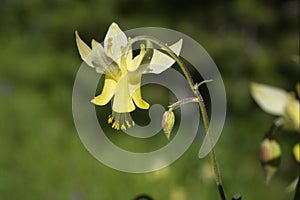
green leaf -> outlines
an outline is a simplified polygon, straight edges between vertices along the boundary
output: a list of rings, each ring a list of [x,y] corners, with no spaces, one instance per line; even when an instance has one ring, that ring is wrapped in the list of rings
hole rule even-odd
[[[285,107],[287,103],[288,99],[288,93],[284,90],[280,88],[275,87],[263,84],[256,83],[252,83],[250,84],[251,94],[252,96],[258,105],[266,112],[273,115],[283,115],[284,113]]]

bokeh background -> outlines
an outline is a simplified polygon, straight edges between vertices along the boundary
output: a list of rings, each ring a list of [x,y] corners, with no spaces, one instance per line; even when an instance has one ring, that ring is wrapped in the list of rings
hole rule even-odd
[[[0,135],[0,199],[22,200],[55,199],[85,200],[102,199],[120,199],[129,200],[142,193],[148,194],[155,199],[185,200],[202,199],[219,199],[211,171],[209,158],[200,160],[196,157],[200,146],[196,141],[181,158],[169,167],[156,172],[145,174],[129,174],[116,171],[103,165],[91,156],[83,146],[77,134],[72,117],[71,100],[73,81],[81,63],[75,44],[74,31],[78,30],[87,43],[93,38],[102,41],[110,24],[114,21],[124,30],[140,27],[153,26],[169,28],[182,32],[198,41],[209,53],[219,68],[224,80],[228,99],[227,121],[216,149],[226,193],[228,198],[238,192],[245,199],[270,199],[279,200],[292,199],[293,192],[287,192],[286,187],[296,178],[298,167],[292,156],[291,149],[297,138],[294,133],[278,131],[276,136],[280,141],[283,153],[282,161],[277,173],[269,185],[265,185],[263,172],[259,162],[259,153],[260,141],[274,119],[260,110],[249,95],[249,81],[255,81],[270,84],[292,91],[299,78],[299,67],[293,60],[294,55],[299,55],[299,0],[281,1],[238,0],[230,1],[190,1],[174,0],[170,1],[148,0],[89,0],[85,1],[73,0],[0,0]],[[115,139],[122,145],[130,144],[130,140]],[[166,102],[170,101],[162,96],[158,101]],[[107,106],[104,110],[108,113],[111,106]],[[145,93],[145,99],[153,94]],[[166,139],[162,135],[157,141]],[[113,137],[119,136],[112,131]]]

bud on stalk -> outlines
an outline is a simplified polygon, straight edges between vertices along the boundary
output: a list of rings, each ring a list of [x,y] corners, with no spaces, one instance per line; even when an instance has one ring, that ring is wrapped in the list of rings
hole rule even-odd
[[[173,109],[170,109],[163,114],[162,125],[163,130],[168,140],[170,137],[170,136],[172,129],[174,125],[175,120],[175,116],[172,110]]]
[[[269,182],[273,175],[276,171],[280,163],[281,153],[280,145],[278,144],[276,140],[268,138],[265,138],[262,142],[261,144],[260,159],[262,165],[265,173],[266,183],[270,183]]]

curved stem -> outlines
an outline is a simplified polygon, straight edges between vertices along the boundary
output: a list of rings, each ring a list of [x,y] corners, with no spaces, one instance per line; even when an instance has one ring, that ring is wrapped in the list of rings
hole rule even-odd
[[[194,97],[189,97],[191,98],[186,98],[178,101],[168,106],[170,109],[174,110],[178,108],[182,105],[194,102],[197,102],[198,104],[198,99]]]
[[[280,118],[278,118],[274,120],[270,128],[266,134],[265,133],[264,138],[272,138],[274,134],[278,127],[279,127],[283,124],[283,120]]]
[[[126,53],[128,49],[130,45],[131,45],[135,42],[142,41],[149,41],[157,45],[167,52],[179,65],[189,84],[194,93],[198,100],[203,121],[206,132],[208,136],[211,148],[211,157],[213,165],[216,182],[221,200],[226,200],[225,194],[223,189],[222,182],[218,165],[214,148],[211,137],[211,134],[209,128],[209,120],[207,112],[203,98],[195,84],[187,68],[182,60],[167,46],[162,42],[155,38],[151,36],[150,36],[140,35],[142,36],[138,36],[131,39],[128,44],[125,51]]]

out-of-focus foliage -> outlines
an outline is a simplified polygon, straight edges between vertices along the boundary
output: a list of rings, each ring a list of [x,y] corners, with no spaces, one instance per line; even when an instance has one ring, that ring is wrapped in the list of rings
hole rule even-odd
[[[282,1],[237,0],[231,1],[203,1],[115,0],[89,0],[85,1],[73,0],[1,0],[0,5],[0,42],[1,46],[0,57],[0,199],[73,199],[130,199],[144,192],[157,199],[171,199],[175,196],[179,196],[183,199],[218,199],[217,188],[207,169],[208,158],[202,160],[196,159],[199,146],[196,140],[193,145],[179,160],[169,167],[154,173],[137,175],[118,172],[102,165],[87,152],[78,138],[72,119],[71,98],[73,82],[81,61],[75,45],[74,31],[79,30],[83,38],[89,41],[94,37],[99,41],[103,39],[109,25],[115,20],[123,30],[147,26],[159,26],[174,29],[189,35],[203,45],[215,61],[224,79],[228,100],[228,117],[223,133],[216,149],[226,193],[230,196],[238,192],[246,199],[291,199],[293,194],[281,191],[295,178],[292,172],[298,169],[289,148],[293,141],[282,137],[286,145],[282,145],[282,164],[278,170],[278,174],[269,186],[265,186],[258,161],[259,145],[262,135],[268,128],[273,118],[261,112],[250,97],[248,86],[250,81],[262,82],[292,91],[299,78],[299,66],[293,63],[292,55],[299,54],[299,1]],[[143,97],[152,97],[154,101],[168,104],[170,100],[161,95],[154,96],[145,90]],[[115,143],[131,144],[131,140],[112,132],[111,138]],[[163,135],[158,139],[165,140]]]

